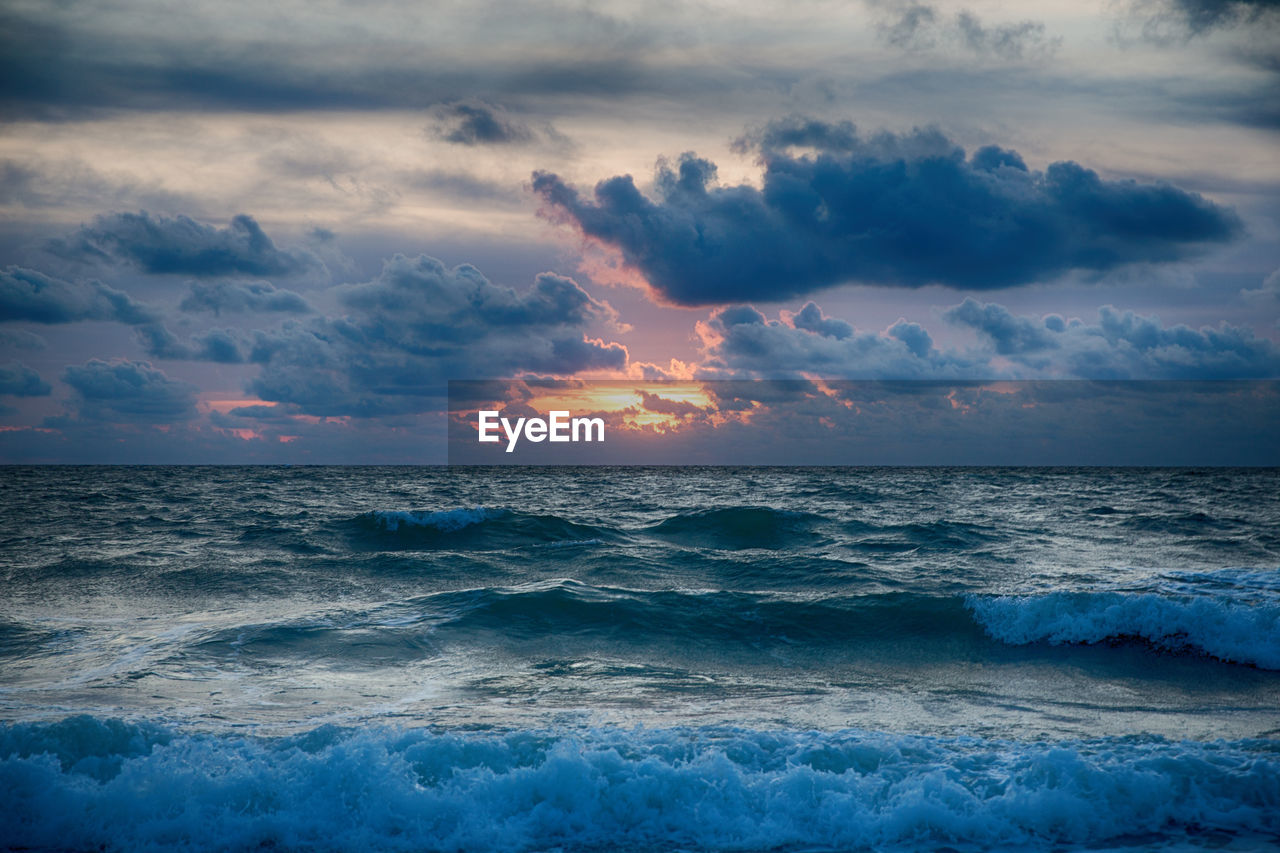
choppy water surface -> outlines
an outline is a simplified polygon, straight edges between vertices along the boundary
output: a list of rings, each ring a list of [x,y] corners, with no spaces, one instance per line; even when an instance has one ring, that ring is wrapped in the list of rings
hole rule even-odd
[[[0,841],[11,846],[239,849],[264,845],[350,849],[835,849],[928,846],[1248,846],[1280,840],[1280,474],[1277,470],[134,468],[11,468],[0,471],[0,721]]]

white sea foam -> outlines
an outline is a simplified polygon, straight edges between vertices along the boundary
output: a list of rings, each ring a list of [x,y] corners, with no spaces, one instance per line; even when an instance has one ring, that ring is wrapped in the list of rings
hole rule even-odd
[[[1273,741],[1198,743],[1135,738],[1057,743],[1024,743],[850,732],[835,733],[720,729],[522,731],[490,734],[322,728],[301,736],[277,739],[192,735],[83,717],[52,724],[0,728],[0,845],[16,847],[71,849],[247,849],[406,850],[687,849],[721,850],[957,847],[963,849],[1081,846],[1148,834],[1175,842],[1201,832],[1275,838],[1280,828],[1280,752]]]
[[[1224,580],[1223,573],[1202,573],[1196,577],[1162,578],[1152,586],[1160,591],[1127,591],[1103,589],[1091,591],[1061,591],[1031,595],[1005,596],[972,596],[966,601],[975,618],[992,637],[1009,644],[1050,643],[1097,643],[1111,640],[1138,639],[1171,651],[1193,650],[1226,661],[1255,665],[1267,669],[1280,669],[1280,602],[1275,595],[1275,573],[1252,573],[1232,575],[1238,581],[1258,581],[1232,584]]]

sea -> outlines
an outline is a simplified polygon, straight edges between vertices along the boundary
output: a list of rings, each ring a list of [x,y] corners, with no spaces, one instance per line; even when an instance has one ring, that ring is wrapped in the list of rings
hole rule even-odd
[[[343,467],[57,467],[0,468],[0,849],[50,851],[496,851],[1253,850],[1280,847],[1280,469],[1051,468]]]

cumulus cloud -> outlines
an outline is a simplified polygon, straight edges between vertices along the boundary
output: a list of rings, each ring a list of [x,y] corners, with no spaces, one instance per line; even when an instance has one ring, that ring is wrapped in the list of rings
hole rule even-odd
[[[0,321],[26,321],[52,325],[88,320],[110,320],[132,325],[155,321],[154,314],[126,294],[95,281],[86,283],[65,281],[34,270],[11,266],[0,272]]]
[[[969,299],[943,313],[946,322],[976,332],[979,347],[939,349],[922,325],[902,320],[882,331],[861,331],[843,321],[827,317],[811,302],[794,315],[783,311],[776,321],[747,305],[719,309],[698,327],[706,357],[698,374],[709,378],[754,376],[776,378],[803,376],[863,379],[1026,379],[1049,378],[1104,379],[1280,379],[1280,346],[1244,328],[1226,324],[1196,329],[1183,325],[1164,326],[1157,319],[1103,305],[1094,324],[1053,314],[1040,317],[1018,316],[1001,305]]]
[[[819,307],[814,302],[809,302],[799,311],[789,317],[792,327],[827,337],[842,340],[854,335],[854,327],[846,321],[825,316]]]
[[[501,377],[530,372],[554,375],[625,368],[628,356],[623,346],[586,336],[589,325],[612,326],[615,318],[610,306],[591,297],[574,280],[549,273],[540,274],[526,292],[494,284],[469,264],[450,268],[434,258],[396,256],[386,262],[374,280],[336,289],[346,315],[287,322],[278,330],[255,332],[247,358],[262,367],[248,389],[263,400],[293,404],[307,414],[365,416],[421,411],[439,403],[449,379]]]
[[[850,281],[909,287],[936,284],[976,290],[1012,287],[1052,279],[1074,270],[1100,274],[1129,264],[1177,261],[1237,236],[1242,226],[1232,210],[1170,185],[1107,180],[1075,162],[1055,162],[1042,171],[1029,170],[1017,152],[988,145],[968,155],[936,129],[861,137],[851,125],[796,118],[769,125],[741,142],[758,149],[764,168],[763,187],[717,185],[715,164],[687,152],[674,167],[661,164],[655,180],[656,199],[644,196],[628,174],[597,183],[590,200],[552,173],[534,173],[533,186],[545,202],[547,214],[571,223],[586,237],[619,250],[625,263],[641,273],[662,299],[681,305],[721,304],[744,300],[778,300]]]
[[[970,298],[948,310],[944,316],[950,322],[979,330],[994,347],[996,353],[1002,355],[1025,355],[1059,347],[1054,335],[1063,331],[1061,318],[1040,320],[1012,315],[1004,306],[993,303],[982,303]]]
[[[1043,318],[1015,317],[1003,306],[979,303],[971,299],[946,314],[947,320],[976,329],[1000,353],[1027,367],[1048,368],[1081,378],[1116,379],[1233,379],[1280,378],[1280,347],[1270,340],[1257,337],[1250,329],[1225,323],[1195,329],[1181,324],[1165,326],[1156,318],[1104,306],[1099,309],[1099,321],[1092,325],[1077,319],[1069,321],[1052,314]],[[1053,350],[1051,362],[1044,353]]]
[[[164,424],[188,420],[195,415],[195,385],[171,378],[148,363],[125,360],[108,362],[94,359],[81,366],[68,366],[62,379],[75,390],[80,417],[87,420],[118,422]]]
[[[240,363],[244,361],[244,357],[241,351],[241,336],[232,330],[214,329],[194,338],[199,350],[202,359],[218,363]]]
[[[186,216],[164,217],[142,211],[138,213],[116,213],[99,217],[67,238],[53,241],[48,247],[56,254],[76,260],[125,263],[151,274],[180,274],[203,277],[220,276],[287,276],[296,275],[320,267],[320,261],[309,252],[280,250],[253,218],[243,214],[235,216],[228,227],[220,228],[200,223]]]
[[[0,394],[24,397],[45,396],[51,394],[51,386],[43,380],[37,372],[23,364],[17,362],[13,362],[7,365],[0,366]]]
[[[928,333],[919,325],[902,320],[887,330],[876,332],[858,331],[849,322],[825,316],[812,301],[795,314],[785,314],[773,321],[751,306],[732,306],[718,310],[697,327],[703,342],[705,357],[698,374],[707,377],[739,377],[756,376],[783,378],[803,375],[868,379],[907,379],[973,376],[980,363],[962,355],[937,351]]]
[[[156,359],[207,361],[216,363],[235,364],[245,362],[243,351],[245,337],[243,333],[222,329],[213,329],[193,337],[189,343],[182,341],[164,326],[158,323],[139,326],[136,331],[137,338],[148,355]]]
[[[1248,302],[1265,306],[1280,303],[1280,269],[1277,269],[1264,279],[1259,288],[1245,288],[1241,290],[1241,296]]]
[[[269,313],[273,312],[299,314],[309,313],[312,309],[305,299],[293,291],[277,288],[267,281],[242,282],[214,281],[210,282],[193,282],[188,295],[179,306],[180,310],[188,312],[210,312],[216,315],[223,313]]]

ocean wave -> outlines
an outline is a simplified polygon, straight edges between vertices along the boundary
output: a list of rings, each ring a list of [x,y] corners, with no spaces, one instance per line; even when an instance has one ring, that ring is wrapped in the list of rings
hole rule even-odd
[[[1168,585],[1178,592],[1154,591],[1062,591],[1031,595],[968,597],[967,603],[975,618],[992,637],[1015,646],[1045,641],[1051,644],[1089,644],[1134,640],[1171,652],[1194,652],[1228,662],[1245,664],[1280,671],[1280,602],[1272,596],[1258,596],[1258,589],[1247,588],[1234,595],[1224,590],[1221,575],[1202,573],[1204,590],[1196,590],[1196,585],[1183,578]],[[1274,584],[1274,572],[1265,579]]]
[[[57,632],[26,624],[0,619],[0,657],[12,660],[20,659],[56,640],[60,636]]]
[[[526,513],[511,509],[480,507],[431,511],[373,510],[349,520],[348,526],[358,539],[378,548],[449,548],[490,550],[556,542],[581,542],[611,538],[617,533],[607,528],[576,523],[555,515]]]
[[[742,550],[754,548],[776,549],[811,543],[821,537],[813,531],[814,525],[824,520],[821,516],[805,512],[777,509],[764,506],[730,506],[683,512],[645,528],[647,534],[685,545],[732,550]]]
[[[329,621],[294,620],[286,623],[247,625],[216,631],[188,644],[182,651],[182,655],[245,662],[251,661],[270,666],[294,666],[317,658],[348,668],[399,665],[433,656],[438,653],[428,630],[423,630],[416,619],[399,626],[369,622],[342,625]]]
[[[509,510],[488,508],[481,506],[473,508],[458,508],[449,510],[431,511],[421,510],[417,511],[375,510],[368,514],[378,528],[390,532],[395,532],[403,528],[430,528],[443,532],[452,532],[496,518],[502,518],[511,514]]]
[[[843,527],[850,540],[845,546],[855,551],[896,553],[925,551],[957,553],[986,546],[1002,538],[991,529],[969,523],[941,519],[930,522],[915,522],[899,524],[876,524],[857,520],[844,523]]]
[[[1273,741],[1175,742],[1143,737],[1040,743],[870,733],[719,728],[522,730],[490,733],[324,727],[294,736],[269,738],[195,733],[83,716],[56,722],[0,727],[0,844],[12,849],[299,850],[529,851],[536,850],[812,850],[953,848],[958,850],[1084,847],[1112,843],[1175,843],[1224,835],[1275,843],[1280,830],[1280,745]]]
[[[760,506],[733,506],[686,511],[641,527],[584,523],[549,514],[533,514],[512,509],[480,507],[431,511],[376,510],[362,514],[348,522],[360,536],[371,537],[377,545],[427,547],[499,548],[560,542],[581,544],[652,538],[679,546],[725,550],[780,549],[816,544],[829,541],[813,528],[827,519],[815,514]]]
[[[277,623],[246,624],[221,628],[193,639],[182,652],[202,658],[279,665],[290,660],[319,658],[341,666],[387,665],[435,656],[456,643],[465,646],[551,638],[592,644],[593,648],[654,646],[668,650],[686,649],[691,639],[706,650],[753,649],[772,646],[820,648],[846,654],[862,643],[964,637],[979,643],[989,643],[967,612],[961,599],[896,593],[810,598],[786,597],[778,594],[707,589],[633,589],[589,584],[564,578],[505,587],[483,587],[431,593],[365,610],[326,611]]]
[[[554,638],[614,647],[686,648],[690,640],[707,649],[807,648],[844,658],[872,648],[896,647],[911,654],[989,654],[999,646],[1096,644],[1138,642],[1162,651],[1280,670],[1280,605],[1262,577],[1256,590],[1226,594],[1219,574],[1204,573],[1152,583],[1164,591],[1080,591],[1008,596],[928,594],[880,590],[857,594],[811,594],[708,588],[629,588],[558,578],[506,586],[488,586],[433,592],[363,610],[327,611],[291,621],[227,627],[202,637],[187,650],[199,656],[280,661],[294,655],[321,654],[327,659],[365,665],[435,656],[451,645]],[[1178,592],[1190,588],[1202,590],[1197,596]],[[923,653],[920,643],[938,646]]]
[[[1142,532],[1174,534],[1191,537],[1203,537],[1207,531],[1227,531],[1248,526],[1243,519],[1222,515],[1213,515],[1203,512],[1193,512],[1154,514],[1139,514],[1123,519],[1122,525]]]
[[[597,586],[565,578],[510,587],[439,593],[408,603],[435,615],[434,625],[442,637],[473,630],[495,631],[509,637],[588,635],[617,638],[628,643],[699,639],[711,645],[724,643],[753,644],[780,642],[822,645],[888,637],[936,636],[963,633],[981,636],[958,598],[899,593],[799,598],[770,593],[718,590],[669,589],[649,590]]]

